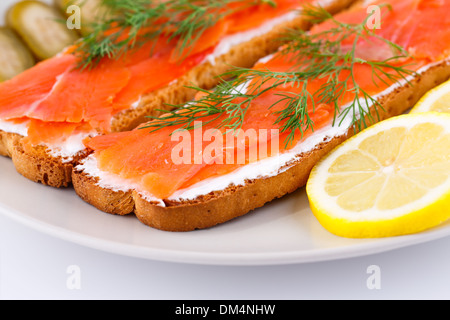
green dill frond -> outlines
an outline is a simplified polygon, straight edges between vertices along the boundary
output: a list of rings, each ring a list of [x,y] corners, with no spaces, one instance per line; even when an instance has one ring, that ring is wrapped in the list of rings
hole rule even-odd
[[[145,0],[102,0],[102,6],[106,9],[103,19],[91,26],[92,32],[79,41],[76,53],[80,58],[80,68],[91,68],[104,58],[118,59],[123,55],[149,41],[154,40],[161,36],[167,37],[168,41],[177,40],[176,52],[177,58],[181,59],[188,55],[193,46],[202,36],[207,29],[217,24],[222,18],[239,10],[259,4],[265,4],[276,7],[276,2],[269,0],[169,0],[165,1]],[[229,4],[238,4],[233,7]]]
[[[280,98],[267,109],[273,109],[275,105],[284,107],[279,111],[274,111],[277,116],[276,124],[280,126],[280,133],[288,133],[286,146],[290,144],[297,133],[303,134],[308,130],[314,130],[314,124],[309,115],[320,103],[328,104],[334,107],[333,125],[341,125],[346,118],[351,117],[352,125],[359,131],[375,121],[371,109],[378,118],[381,104],[360,86],[355,76],[355,66],[361,64],[370,66],[372,71],[372,80],[374,84],[382,83],[388,86],[402,80],[407,81],[407,77],[413,73],[405,65],[399,66],[393,63],[402,59],[409,58],[409,54],[401,47],[367,29],[366,24],[368,18],[359,24],[349,24],[338,21],[321,7],[306,6],[302,14],[316,22],[330,21],[330,28],[313,34],[299,30],[288,30],[285,36],[291,41],[276,54],[290,56],[293,68],[285,72],[240,68],[236,68],[223,74],[221,83],[212,91],[205,91],[199,88],[194,88],[205,93],[203,97],[186,105],[171,106],[174,110],[159,118],[155,118],[145,126],[157,130],[164,127],[179,126],[183,129],[191,129],[194,122],[213,117],[214,121],[220,119],[219,127],[229,130],[237,130],[242,126],[247,111],[254,100],[271,90],[289,86],[300,89],[300,92],[289,92],[283,91],[277,94]],[[358,43],[362,40],[367,41],[373,38],[390,47],[395,55],[382,61],[367,61],[357,56]],[[318,79],[327,80],[316,92],[309,92],[308,83]],[[353,99],[342,107],[342,98],[350,93]],[[350,47],[343,47],[343,42],[350,43]]]

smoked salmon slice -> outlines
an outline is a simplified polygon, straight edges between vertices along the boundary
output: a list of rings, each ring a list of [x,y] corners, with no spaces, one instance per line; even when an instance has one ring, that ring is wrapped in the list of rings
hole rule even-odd
[[[102,170],[116,174],[122,177],[142,184],[144,189],[153,195],[163,199],[173,194],[176,190],[188,187],[202,180],[231,172],[243,165],[274,155],[269,147],[272,139],[281,140],[286,138],[287,134],[271,133],[279,127],[275,123],[277,119],[277,112],[282,108],[282,104],[276,105],[268,112],[268,108],[282,91],[278,90],[267,94],[255,100],[248,110],[242,127],[243,131],[262,128],[268,132],[263,136],[243,137],[229,132],[225,129],[217,130],[221,119],[203,119],[208,124],[201,128],[199,133],[200,139],[191,138],[191,134],[185,131],[186,144],[180,153],[192,150],[188,156],[183,155],[183,163],[176,163],[173,158],[174,150],[180,146],[180,141],[172,138],[178,127],[168,127],[158,131],[154,131],[150,128],[138,128],[126,134],[100,136],[89,140],[87,146],[96,151],[99,166]],[[333,116],[333,108],[328,105],[320,105],[309,115],[318,130],[329,123]],[[203,142],[203,137],[209,130],[211,134],[211,140],[224,138],[228,141],[213,150],[207,150],[212,147]],[[265,155],[258,154],[253,160],[249,151],[256,145],[259,147],[266,146],[268,151]],[[307,131],[302,135],[296,135],[296,142],[310,135],[313,131]],[[281,64],[278,59],[274,59],[278,71]],[[270,61],[264,64],[261,68],[270,68]],[[227,164],[225,158],[232,157],[233,161]],[[286,91],[295,92],[295,88],[289,87]],[[229,150],[230,140],[233,148]],[[243,154],[243,160],[238,159]],[[203,155],[199,160],[198,155]],[[193,135],[197,134],[195,129]]]
[[[23,117],[35,108],[37,104],[48,96],[57,81],[58,77],[72,67],[77,58],[71,55],[63,55],[55,58],[38,63],[35,67],[29,69],[10,80],[0,84],[0,118],[6,120]]]
[[[102,151],[109,148],[118,143],[118,141],[128,136],[134,132],[129,131],[125,131],[123,132],[119,132],[111,133],[104,135],[100,135],[95,138],[96,139],[88,138],[84,141],[84,143],[88,149],[92,149],[90,150]]]
[[[241,14],[226,15],[215,25],[206,30],[199,41],[187,48],[182,55],[177,53],[177,38],[165,35],[121,56],[119,62],[104,58],[95,68],[82,70],[77,67],[79,62],[76,53],[75,46],[55,57],[42,62],[11,80],[0,84],[0,120],[7,121],[25,118],[29,120],[28,138],[23,141],[32,145],[46,143],[51,144],[52,139],[61,139],[81,130],[103,134],[111,131],[111,120],[114,115],[138,102],[142,96],[171,83],[205,60],[206,56],[211,53],[220,41],[229,34],[239,31],[257,27],[265,21],[297,8],[306,0],[276,0],[276,7],[265,3],[255,5],[255,1],[243,0],[242,3],[232,3],[242,7],[242,12],[245,16],[244,21]]]
[[[241,10],[229,17],[228,21],[235,22],[229,24],[228,33],[234,33],[251,29],[257,27],[267,21],[268,17],[275,18],[280,15],[288,12],[293,9],[298,8],[301,1],[295,0],[287,0],[285,1],[277,2],[277,6],[275,8],[268,3],[264,5],[258,6],[257,8],[251,7],[244,10]]]
[[[106,132],[110,131],[110,123],[112,115],[112,102],[119,91],[127,85],[131,77],[130,72],[127,68],[112,65],[111,63],[105,63],[100,65],[93,69],[88,71],[71,70],[62,75],[53,89],[51,94],[45,99],[34,109],[26,113],[29,118],[36,119],[48,122],[60,122],[75,123],[88,122],[92,128],[96,128],[100,132]],[[64,108],[60,108],[63,104]]]
[[[195,66],[202,62],[208,52],[202,52],[185,59],[178,63],[176,62],[170,62],[170,59],[167,54],[154,56],[139,63],[133,65],[128,68],[130,75],[130,79],[124,88],[118,92],[113,102],[113,109],[115,113],[128,108],[134,103],[139,100],[143,93],[151,92],[160,88],[180,77]]]
[[[112,173],[141,184],[146,191],[161,199],[167,198],[177,190],[188,187],[202,180],[232,172],[241,166],[263,158],[259,153],[256,159],[251,158],[250,150],[254,146],[262,147],[268,146],[265,157],[272,156],[271,139],[284,140],[287,134],[282,135],[272,134],[269,129],[266,135],[254,135],[242,142],[243,136],[227,133],[223,130],[215,132],[219,119],[201,128],[199,133],[200,139],[195,139],[196,132],[192,135],[185,131],[184,139],[173,139],[172,135],[177,128],[170,127],[154,132],[149,128],[139,128],[128,133],[100,136],[91,139],[85,144],[96,152],[99,168],[104,171]],[[276,128],[274,124],[275,116],[260,116],[268,114],[267,105],[263,100],[251,107],[242,128],[244,131],[253,128]],[[329,123],[333,116],[333,108],[324,104],[309,116],[316,124],[317,130]],[[210,143],[204,143],[203,138],[209,129],[212,134],[212,142],[223,136],[226,143],[220,145],[212,151]],[[174,153],[178,155],[185,159],[174,161]],[[310,135],[311,130],[302,137],[298,136],[297,141]],[[234,159],[227,164],[226,159],[231,156]],[[188,150],[191,154],[187,156],[182,153]],[[229,145],[233,146],[232,150],[227,149]],[[180,149],[180,143],[185,145]],[[245,157],[240,161],[242,154]]]
[[[219,134],[210,134],[215,139],[226,139],[229,135],[219,125],[222,116],[218,118],[203,118],[203,126],[188,132],[179,130],[179,126],[165,127],[157,131],[143,126],[126,134],[107,137],[93,137],[86,145],[93,150],[100,170],[117,175],[138,185],[143,192],[147,192],[160,199],[167,199],[176,192],[202,181],[232,172],[245,165],[279,153],[285,152],[314,133],[309,129],[302,134],[296,134],[291,144],[287,145],[283,143],[288,133],[279,131],[275,134],[257,135],[243,141],[239,135],[234,137],[231,145],[220,143],[215,147],[204,138],[208,130],[216,130]],[[450,21],[446,13],[450,7],[450,0],[428,2],[416,0],[386,0],[373,3],[386,10],[381,4],[387,2],[391,7],[383,13],[385,26],[376,31],[380,36],[403,46],[413,57],[394,62],[399,65],[415,64],[408,69],[417,70],[421,67],[444,57],[450,47],[448,36]],[[280,102],[280,95],[298,94],[302,89],[291,85],[280,85],[275,89],[269,90],[253,101],[247,109],[241,128],[245,132],[252,130],[269,130],[280,128],[280,123],[276,124],[278,116],[284,105]],[[368,64],[355,63],[353,76],[360,87],[372,95],[380,94],[389,87],[379,73],[379,79]],[[321,104],[314,107],[310,105],[308,116],[313,122],[316,130],[332,125],[334,118],[334,105]],[[289,55],[275,54],[272,58],[257,64],[255,68],[281,72],[293,69],[293,63]],[[335,19],[348,23],[360,23],[366,19],[367,13],[365,8],[336,15]],[[375,45],[370,41],[359,41],[357,53],[362,56],[371,57],[375,60],[392,58],[392,51],[381,57],[370,55]],[[277,151],[251,158],[248,152],[257,145],[267,146],[274,143],[280,147]],[[319,78],[308,83],[308,92],[312,92],[315,99],[321,87],[328,79]],[[349,81],[347,94],[341,95],[339,103],[342,107],[354,99],[353,87]],[[228,156],[236,156],[241,150],[245,151],[245,160],[241,163],[227,163],[222,161]],[[312,30],[313,33],[330,28],[330,23],[326,22]],[[413,23],[430,23],[422,29],[409,24]],[[342,76],[346,79],[350,75],[343,72]],[[201,139],[194,139],[197,134]]]
[[[450,15],[442,15],[442,10],[448,10],[449,0],[399,0],[393,1],[377,0],[371,2],[372,8],[380,8],[380,24],[379,28],[373,30],[376,34],[395,43],[413,55],[415,59],[424,59],[428,61],[437,61],[449,56],[450,29]],[[351,9],[336,15],[336,19],[348,23],[359,23],[367,18],[367,12],[355,9]],[[379,42],[371,38],[372,42],[368,42],[361,47],[361,51],[365,51],[365,57],[370,57],[369,53],[380,51]],[[325,23],[313,26],[310,33],[317,33],[330,27],[331,22],[325,22]],[[394,54],[391,47],[390,50],[383,58],[388,58]],[[353,39],[347,39],[349,45]],[[370,24],[376,20],[369,19]],[[430,36],[432,36],[433,41],[430,41]]]

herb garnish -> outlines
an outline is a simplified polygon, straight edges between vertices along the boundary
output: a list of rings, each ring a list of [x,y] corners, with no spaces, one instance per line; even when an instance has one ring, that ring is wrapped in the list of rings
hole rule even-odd
[[[98,18],[99,22],[91,26],[92,32],[80,40],[75,53],[81,58],[80,67],[84,69],[94,67],[102,58],[118,59],[123,55],[145,43],[163,36],[167,37],[168,41],[177,40],[176,54],[180,59],[184,57],[207,29],[217,24],[223,17],[252,6],[264,4],[276,7],[276,1],[272,0],[168,0],[164,1],[146,0],[102,0],[101,4],[105,9],[104,15]]]
[[[378,117],[381,105],[371,94],[361,87],[355,77],[355,65],[360,64],[371,66],[373,83],[380,81],[389,86],[401,80],[407,81],[407,76],[414,73],[404,66],[396,65],[392,62],[411,57],[404,49],[392,42],[377,35],[374,31],[367,28],[367,22],[371,15],[359,24],[350,24],[337,21],[331,14],[321,7],[307,6],[302,10],[302,14],[318,23],[326,21],[330,22],[332,27],[314,34],[297,30],[290,30],[287,36],[291,41],[276,54],[290,55],[294,68],[285,72],[240,68],[236,68],[222,75],[222,80],[214,90],[210,91],[195,87],[191,88],[204,93],[201,98],[185,105],[171,106],[171,111],[159,110],[165,113],[149,122],[142,128],[151,128],[155,131],[164,127],[177,126],[181,129],[194,130],[194,122],[204,120],[203,125],[221,119],[219,127],[228,130],[238,130],[242,125],[247,111],[254,100],[271,90],[289,85],[302,90],[298,93],[282,91],[278,95],[280,99],[268,107],[268,111],[276,105],[283,104],[282,110],[276,111],[278,117],[276,122],[280,127],[280,133],[288,133],[286,146],[293,141],[295,134],[299,132],[303,135],[307,129],[314,129],[314,124],[308,113],[314,110],[316,106],[322,103],[333,105],[335,110],[333,126],[340,119],[339,125],[349,114],[352,118],[352,124],[357,131],[368,126],[367,119],[373,123],[374,119],[368,107],[373,106]],[[387,46],[394,52],[392,56],[382,61],[371,61],[360,58],[357,54],[358,43],[362,40],[376,39]],[[317,92],[309,92],[307,84],[317,79],[327,79]],[[342,96],[352,94],[353,99],[341,111],[340,104]],[[350,48],[342,48],[343,41],[351,42]]]

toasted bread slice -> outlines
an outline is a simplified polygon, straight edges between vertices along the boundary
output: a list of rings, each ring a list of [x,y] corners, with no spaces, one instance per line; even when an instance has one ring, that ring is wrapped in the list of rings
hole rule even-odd
[[[149,200],[131,187],[127,190],[118,190],[102,183],[100,177],[87,173],[82,166],[76,167],[73,172],[73,182],[75,190],[80,197],[100,210],[111,214],[124,215],[134,213],[141,222],[154,228],[167,231],[182,232],[208,228],[246,214],[251,211],[304,186],[314,165],[325,155],[354,134],[353,128],[330,139],[326,139],[316,145],[311,151],[299,154],[295,157],[294,161],[279,168],[278,174],[247,180],[242,185],[232,185],[222,190],[216,190],[189,200],[165,200],[161,203]],[[379,120],[383,120],[406,112],[429,90],[450,78],[450,64],[448,60],[423,69],[410,81],[401,85],[378,97],[379,102],[384,110],[379,110]],[[373,117],[378,119],[374,110]],[[214,180],[210,180],[210,184],[214,184]]]
[[[50,154],[46,147],[40,146],[34,148],[30,150],[25,151],[21,143],[22,136],[16,133],[8,133],[0,130],[0,155],[10,157],[17,171],[22,175],[32,181],[57,188],[68,187],[71,183],[71,176],[74,164],[87,155],[87,151],[78,153],[69,162],[62,158]]]
[[[112,132],[130,130],[148,120],[147,116],[159,116],[157,109],[167,109],[166,105],[177,105],[182,104],[194,98],[196,91],[187,87],[194,86],[206,89],[211,89],[219,82],[218,77],[233,66],[242,67],[251,67],[261,58],[277,50],[282,43],[281,36],[287,29],[297,29],[308,30],[312,25],[301,15],[291,20],[277,24],[273,29],[266,33],[253,38],[249,41],[233,46],[227,53],[215,58],[214,62],[207,61],[193,69],[173,83],[143,97],[138,105],[121,112],[112,118]],[[47,147],[39,146],[32,150],[25,151],[20,142],[20,137],[0,131],[0,155],[11,156],[18,172],[30,180],[54,187],[65,187],[70,186],[72,181],[70,173],[72,169],[86,154],[84,150],[75,154],[68,159],[54,155]],[[333,0],[331,1],[318,1],[318,3],[331,13],[336,13],[358,1],[354,0]]]
[[[14,133],[10,133],[0,130],[0,156],[11,157],[12,157],[12,153],[15,147],[15,146],[21,138],[22,136],[18,134]]]

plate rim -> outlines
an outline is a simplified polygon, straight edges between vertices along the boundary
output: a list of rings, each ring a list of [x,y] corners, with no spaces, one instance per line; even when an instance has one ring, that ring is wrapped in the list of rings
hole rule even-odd
[[[450,226],[442,228],[433,229],[410,235],[380,239],[376,241],[364,243],[358,243],[342,247],[275,252],[255,253],[203,253],[194,251],[161,249],[139,246],[135,246],[118,241],[107,240],[84,234],[37,219],[17,210],[0,203],[0,214],[11,220],[43,234],[91,249],[98,250],[112,254],[155,261],[203,265],[226,266],[260,266],[298,264],[331,261],[372,255],[441,239],[450,236]],[[9,0],[0,4],[1,13],[13,1]],[[43,1],[51,4],[50,0]]]
[[[14,209],[8,208],[0,202],[0,214],[29,228],[52,237],[88,248],[121,256],[163,262],[199,265],[224,266],[275,266],[333,261],[372,255],[436,240],[450,236],[450,227],[434,229],[415,234],[394,237],[375,239],[376,241],[334,248],[301,250],[294,250],[282,252],[248,253],[216,253],[216,254],[182,250],[159,249],[141,246],[135,246],[117,241],[106,240],[83,234],[36,219]]]

